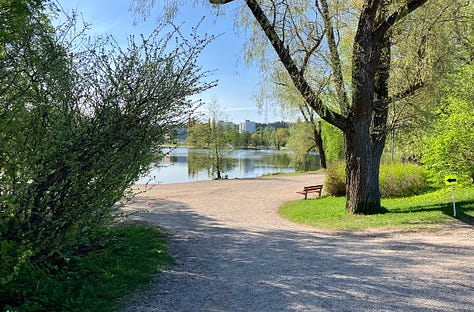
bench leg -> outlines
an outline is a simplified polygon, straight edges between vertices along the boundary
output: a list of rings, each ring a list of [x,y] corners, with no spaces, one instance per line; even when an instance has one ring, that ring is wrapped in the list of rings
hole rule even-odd
[[[305,201],[307,198],[308,192],[306,190],[305,195]]]

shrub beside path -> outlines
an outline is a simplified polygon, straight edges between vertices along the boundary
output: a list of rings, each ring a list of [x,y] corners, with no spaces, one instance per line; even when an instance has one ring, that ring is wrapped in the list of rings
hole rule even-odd
[[[472,311],[474,307],[474,230],[469,226],[432,233],[407,233],[383,231],[370,231],[358,233],[331,233],[292,223],[281,218],[277,210],[284,202],[303,198],[296,191],[307,185],[323,183],[324,176],[320,174],[306,174],[291,176],[277,176],[258,179],[208,181],[178,184],[158,185],[136,197],[124,210],[138,212],[132,217],[158,226],[170,234],[170,253],[177,261],[177,265],[169,268],[157,276],[150,289],[136,294],[124,300],[124,311],[360,311]]]

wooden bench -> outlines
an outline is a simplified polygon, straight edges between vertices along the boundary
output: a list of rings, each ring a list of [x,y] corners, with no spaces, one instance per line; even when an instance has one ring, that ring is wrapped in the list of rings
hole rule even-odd
[[[323,187],[323,185],[314,185],[312,186],[305,186],[303,190],[304,191],[297,191],[296,193],[300,194],[305,196],[305,200],[307,199],[308,193],[313,193],[318,192],[319,195],[317,196],[321,196],[322,191]]]

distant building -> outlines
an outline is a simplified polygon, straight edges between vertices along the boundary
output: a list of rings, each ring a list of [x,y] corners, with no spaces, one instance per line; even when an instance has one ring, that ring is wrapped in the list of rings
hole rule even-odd
[[[251,121],[247,120],[245,120],[241,122],[239,126],[239,132],[242,133],[246,132],[251,133],[255,133],[256,131],[256,122]]]
[[[226,121],[221,121],[217,122],[220,123],[218,124],[224,127],[234,128],[236,125],[234,123]]]

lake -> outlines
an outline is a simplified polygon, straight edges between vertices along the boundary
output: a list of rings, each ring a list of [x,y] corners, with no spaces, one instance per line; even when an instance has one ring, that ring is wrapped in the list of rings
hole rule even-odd
[[[136,183],[143,184],[147,183],[154,184],[164,184],[210,180],[214,178],[211,173],[212,169],[209,165],[208,159],[210,154],[208,150],[201,150],[180,147],[170,150],[163,150],[169,152],[157,166],[153,167],[147,175],[140,178]],[[289,151],[265,150],[240,149],[228,152],[226,164],[222,174],[230,179],[239,178],[248,178],[257,177],[267,174],[283,172],[294,172],[295,168],[292,164],[292,153]],[[319,159],[317,153],[312,153],[305,165],[305,170],[315,170],[319,168]]]

